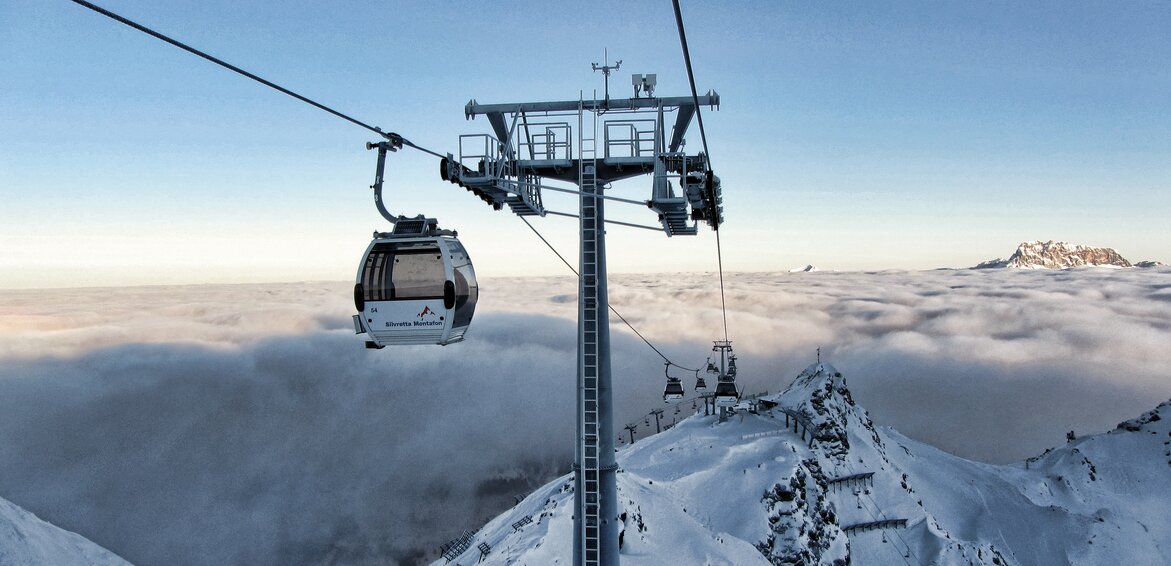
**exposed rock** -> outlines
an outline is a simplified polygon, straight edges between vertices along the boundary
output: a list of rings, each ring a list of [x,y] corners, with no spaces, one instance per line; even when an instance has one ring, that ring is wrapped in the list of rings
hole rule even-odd
[[[1073,245],[1066,242],[1056,242],[1051,240],[1047,242],[1033,241],[1020,244],[1014,254],[1007,259],[995,259],[978,264],[974,269],[997,268],[1032,268],[1063,269],[1082,266],[1103,266],[1132,267],[1132,264],[1112,248]]]
[[[816,459],[805,459],[797,468],[787,484],[778,483],[763,495],[762,502],[768,508],[770,532],[766,539],[756,544],[759,551],[774,565],[801,565],[822,564],[845,565],[850,563],[849,544],[833,544],[837,541],[844,541],[846,536],[839,526],[834,505],[826,499],[826,477]]]
[[[849,423],[854,422],[859,426],[858,435],[870,438],[879,451],[886,449],[867,412],[856,404],[842,374],[829,364],[819,362],[806,368],[776,400],[804,418],[820,449],[826,456],[841,459],[851,450],[848,432]]]
[[[1161,404],[1154,409],[1136,418],[1118,424],[1115,430],[1124,430],[1134,432],[1143,430],[1144,426],[1163,419],[1160,415],[1163,411],[1171,412],[1171,400]]]

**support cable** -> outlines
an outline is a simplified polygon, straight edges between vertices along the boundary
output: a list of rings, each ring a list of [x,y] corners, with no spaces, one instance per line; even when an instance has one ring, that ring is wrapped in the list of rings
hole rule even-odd
[[[620,221],[606,219],[603,223],[612,224],[660,232],[663,231],[661,227],[648,226]],[[571,213],[560,212],[546,209],[545,213],[549,215],[580,219],[580,215]]]
[[[292,97],[368,130],[390,140],[442,159],[447,156],[416,144],[395,133],[385,132],[379,127],[370,125],[283,87],[220,59],[110,11],[84,0],[70,0],[75,3],[202,58]],[[605,195],[601,195],[597,197],[635,205],[645,206],[647,202]],[[542,189],[582,195],[582,191],[542,185]],[[656,229],[638,225],[626,224],[634,227]]]
[[[711,159],[702,118],[702,113],[699,102],[689,50],[686,38],[684,25],[680,7],[679,0],[673,0],[673,7],[690,87],[692,95],[705,156],[707,160],[707,174],[712,175]],[[724,341],[728,342],[728,330],[726,308],[724,279],[722,265],[722,253],[718,225],[718,221],[714,229],[716,234],[717,254],[719,269],[721,304],[724,332]]]
[[[671,365],[686,371],[698,372],[698,369],[682,366],[670,360],[642,334],[624,317],[611,305],[607,304],[608,308],[657,354],[667,363]],[[576,276],[580,277],[579,272],[572,265],[524,216],[518,216],[529,228]]]
[[[393,142],[407,146],[439,158],[447,156],[418,145],[393,132],[384,132],[381,128],[370,125],[224,61],[163,34],[96,5],[85,0],[70,0],[76,4],[172,45],[319,109],[377,134]],[[678,4],[678,0],[674,0],[675,11],[688,72],[693,98],[696,102],[696,113],[706,154],[707,145],[685,38]],[[671,361],[647,339],[627,320],[611,306],[606,306],[667,363],[684,370],[698,372],[698,369],[685,367]],[[521,217],[527,226],[578,276],[578,272],[525,218]],[[720,263],[721,299],[723,303],[722,257]],[[724,318],[725,340],[727,340],[726,308]],[[718,233],[717,229],[717,250],[719,255]],[[710,153],[708,155],[710,172]]]
[[[870,494],[861,491],[859,497],[859,501],[864,494],[870,501],[881,517],[883,521],[890,520]],[[918,561],[917,553],[913,552],[910,545],[901,535],[896,528],[891,530],[892,534],[900,540],[907,549],[907,555],[915,555],[914,558]],[[873,520],[878,520],[874,513],[870,511],[869,507],[864,507]],[[912,562],[908,560],[909,556],[902,556],[904,562],[910,566]]]
[[[683,21],[679,4],[679,0],[673,0],[673,6],[679,35],[695,109],[705,155],[708,157],[708,169],[711,170],[710,161],[710,154],[707,143],[702,117],[702,113],[698,100],[691,60],[685,34]]]
[[[392,132],[384,132],[381,128],[370,125],[283,87],[204,52],[194,48],[101,7],[84,0],[71,0],[72,2],[172,45],[255,81],[356,125],[371,131],[388,140],[408,146],[428,154],[442,158],[446,156],[417,145]]]
[[[723,320],[724,336],[724,342],[729,342],[728,332],[727,313],[726,308],[724,279],[722,265],[722,253],[718,228],[715,232],[716,236],[717,250],[717,256],[719,272],[720,286],[721,308]]]

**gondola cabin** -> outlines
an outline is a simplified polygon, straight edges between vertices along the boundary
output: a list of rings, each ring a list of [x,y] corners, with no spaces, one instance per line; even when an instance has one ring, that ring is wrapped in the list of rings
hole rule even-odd
[[[717,382],[714,394],[715,406],[720,407],[731,407],[736,405],[739,401],[739,394],[734,381],[726,380],[721,380]]]
[[[669,377],[663,395],[664,402],[681,399],[684,397],[684,391],[681,380],[678,378],[673,378]]]
[[[355,306],[359,314],[353,316],[356,334],[368,334],[367,348],[380,348],[390,345],[435,344],[444,345],[462,340],[472,319],[478,296],[478,287],[472,264],[466,251],[452,232],[434,230],[434,220],[428,219],[432,224],[422,227],[396,225],[394,234],[376,233],[364,256],[358,271],[354,291]]]

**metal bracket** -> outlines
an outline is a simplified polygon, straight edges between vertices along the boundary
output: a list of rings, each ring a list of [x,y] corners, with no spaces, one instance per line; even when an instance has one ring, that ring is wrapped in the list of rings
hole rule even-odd
[[[366,143],[366,150],[377,149],[378,153],[375,183],[369,187],[374,190],[376,207],[383,218],[393,225],[397,222],[399,217],[390,213],[385,207],[382,194],[386,156],[388,151],[397,151],[403,145],[401,136],[392,133],[386,134],[387,141],[373,143],[371,142]]]

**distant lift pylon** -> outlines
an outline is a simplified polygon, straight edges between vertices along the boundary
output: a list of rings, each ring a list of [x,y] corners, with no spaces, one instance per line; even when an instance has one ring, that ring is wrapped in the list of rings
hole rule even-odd
[[[718,352],[720,357],[720,370],[714,395],[714,402],[717,407],[733,407],[739,402],[740,394],[735,384],[736,370],[736,357],[732,350],[731,341],[714,341],[713,352]]]

